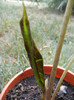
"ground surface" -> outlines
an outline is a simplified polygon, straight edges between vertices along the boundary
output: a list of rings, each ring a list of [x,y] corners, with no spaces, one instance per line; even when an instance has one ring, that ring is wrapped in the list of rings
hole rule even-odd
[[[8,95],[7,95],[5,100],[41,100],[41,91],[34,78],[34,76],[30,76],[32,77],[29,77],[23,80],[16,85],[13,89],[9,91]],[[66,92],[58,91],[58,93],[56,97],[55,100],[73,100],[74,98],[74,87],[64,81],[62,84],[62,86],[66,86],[66,89],[64,91]],[[59,80],[59,79],[56,78],[54,85],[54,87],[53,92],[55,88]]]
[[[5,84],[17,73],[21,70],[24,69],[29,66],[29,65],[26,52],[24,48],[22,37],[20,29],[19,22],[22,16],[22,5],[18,3],[16,3],[4,2],[0,1],[0,91],[1,91]],[[28,7],[30,6],[26,7],[26,9],[28,14],[29,22],[30,20],[30,25],[32,33],[32,37],[34,38],[36,44],[42,55],[44,59],[44,64],[53,64],[53,61],[55,53],[58,40],[60,31],[60,29],[63,19],[63,14],[60,14],[60,13],[53,10],[47,9],[49,8],[41,9],[37,6],[35,7]],[[74,16],[71,16],[67,30],[67,32],[66,36],[64,40],[64,43],[61,55],[60,57],[59,66],[65,67],[68,63],[69,62],[68,60],[74,53]],[[73,64],[70,69],[70,70],[74,72],[74,64]],[[66,65],[63,64],[67,63],[66,64]]]

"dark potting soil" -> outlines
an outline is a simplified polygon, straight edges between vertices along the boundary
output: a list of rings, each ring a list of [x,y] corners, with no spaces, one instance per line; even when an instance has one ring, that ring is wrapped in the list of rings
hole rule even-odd
[[[6,99],[4,100],[41,100],[41,96],[40,98],[41,94],[41,91],[35,80],[34,76],[30,76],[32,77],[28,77],[24,79],[17,84],[16,85],[12,90],[10,90],[6,96]],[[62,90],[59,90],[55,99],[56,100],[74,100],[74,86],[73,86],[68,83],[64,81],[63,82],[61,86],[61,87],[65,87],[62,92]],[[55,80],[53,91],[54,91],[55,88],[59,80],[57,77]],[[45,75],[45,77],[49,77],[51,76]]]

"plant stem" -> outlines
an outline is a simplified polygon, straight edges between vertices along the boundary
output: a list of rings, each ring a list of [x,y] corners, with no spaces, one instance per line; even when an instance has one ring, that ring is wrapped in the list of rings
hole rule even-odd
[[[45,100],[45,90],[42,94],[41,100]]]
[[[53,85],[55,77],[58,64],[59,60],[62,47],[64,39],[65,36],[68,23],[71,12],[74,1],[74,0],[68,0],[68,3],[66,8],[66,12],[65,13],[63,22],[61,30],[59,39],[56,52],[55,56],[52,70],[50,78],[50,80],[48,88],[46,95],[46,100],[50,100],[51,99],[51,95],[53,87]]]
[[[51,100],[54,100],[57,93],[63,80],[66,74],[70,67],[71,67],[72,63],[74,63],[74,57],[73,57],[70,62],[68,66],[66,68],[61,77],[55,90],[52,96]]]

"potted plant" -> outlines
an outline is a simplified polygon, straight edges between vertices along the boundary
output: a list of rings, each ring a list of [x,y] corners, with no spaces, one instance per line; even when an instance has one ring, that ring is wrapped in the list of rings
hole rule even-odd
[[[28,77],[31,77],[33,74],[32,68],[26,68],[28,69],[24,70],[24,74],[23,71],[20,72],[13,77],[4,88],[1,93],[0,98],[0,100],[5,100],[5,98],[9,91],[10,90],[19,82],[24,79]],[[74,80],[73,82],[74,78],[74,74],[70,71],[68,71],[64,79],[64,80],[74,86]],[[45,65],[44,68],[44,73],[48,75],[52,74],[51,73],[52,67],[52,65]],[[60,78],[63,72],[64,72],[64,68],[58,67],[57,70],[56,77],[59,78]]]
[[[63,43],[63,42],[65,35],[69,19],[72,8],[74,1],[74,0],[68,0],[68,2],[64,18],[63,24],[61,30],[60,37],[59,39],[57,48],[54,60],[53,66],[54,67],[50,66],[50,72],[48,66],[43,67],[43,59],[35,44],[34,40],[32,39],[29,23],[27,15],[24,4],[23,2],[23,16],[20,22],[20,24],[22,35],[24,40],[24,44],[29,58],[30,64],[32,68],[33,69],[25,70],[23,73],[21,72],[14,77],[7,85],[2,92],[0,98],[2,99],[0,100],[4,100],[7,93],[7,92],[15,86],[15,84],[24,78],[25,78],[34,74],[36,80],[41,89],[42,93],[41,99],[44,100],[54,100],[58,90],[59,90],[61,84],[64,78],[64,76],[66,81],[68,79],[65,77],[66,73],[67,73],[68,78],[70,78],[69,75],[71,75],[71,77],[74,81],[73,74],[71,72],[67,72],[73,62],[74,62],[74,58],[73,56],[69,64],[64,71],[63,69],[59,72],[61,73],[60,77],[61,76],[57,86],[51,98],[51,95],[53,87],[54,80],[55,78],[55,74],[58,78],[58,72],[59,74],[58,69],[60,68],[57,68],[58,64],[61,51]],[[46,74],[48,73],[47,70],[49,71],[49,75],[51,72],[50,80],[48,79],[45,80],[44,77],[44,70]],[[68,82],[70,82],[73,86],[74,84],[72,81],[68,80]],[[5,89],[8,87],[8,90]],[[57,75],[56,73],[57,70]],[[5,94],[3,93],[6,92]],[[18,79],[19,77],[19,81]],[[30,74],[27,74],[28,73]]]

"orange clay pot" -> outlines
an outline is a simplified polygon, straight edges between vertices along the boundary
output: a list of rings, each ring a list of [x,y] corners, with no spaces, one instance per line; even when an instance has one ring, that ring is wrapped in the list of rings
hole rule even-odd
[[[5,100],[5,97],[11,88],[12,89],[18,82],[27,77],[31,77],[29,76],[33,75],[32,69],[30,68],[26,68],[28,69],[24,70],[24,74],[23,71],[20,72],[13,77],[4,88],[0,95],[0,100]],[[74,85],[74,73],[73,73],[70,71],[68,71],[64,79],[64,80],[68,82],[72,85]],[[50,75],[51,74],[52,66],[53,65],[46,65],[45,67],[44,65],[44,70],[45,74],[49,74]],[[56,77],[59,78],[60,78],[64,70],[64,68],[58,67],[57,70]]]

